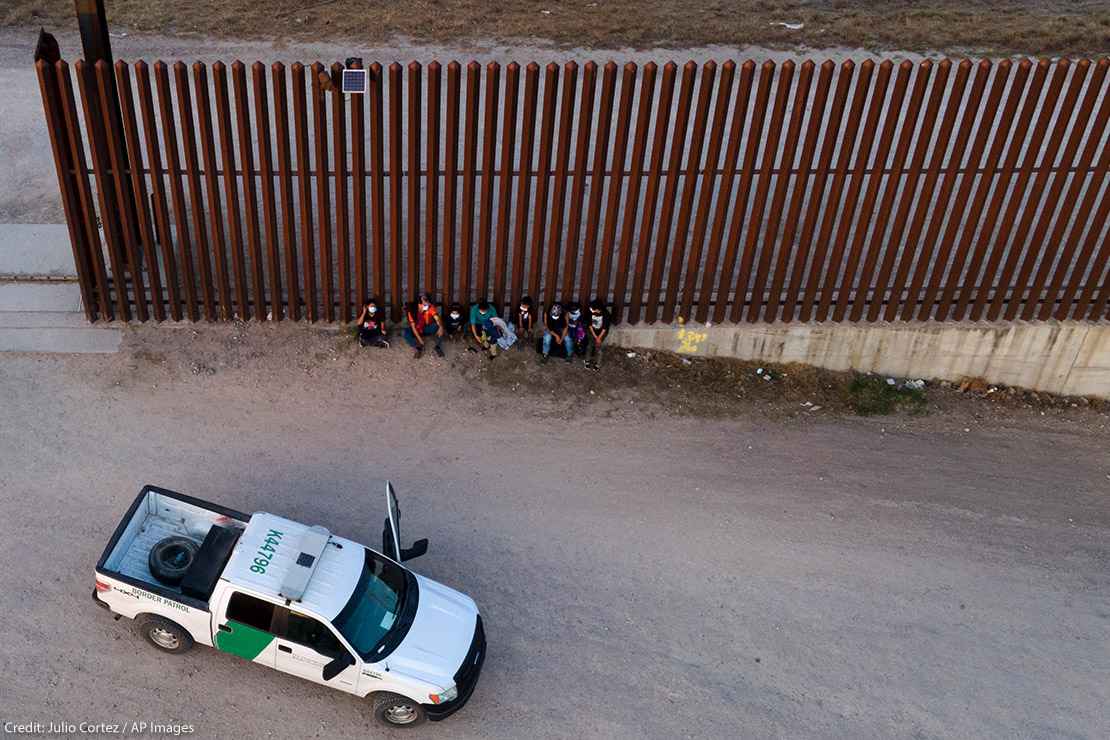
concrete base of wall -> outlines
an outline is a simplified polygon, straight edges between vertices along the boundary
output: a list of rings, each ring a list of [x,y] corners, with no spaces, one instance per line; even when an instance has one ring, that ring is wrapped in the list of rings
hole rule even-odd
[[[771,363],[798,363],[835,370],[871,372],[906,378],[958,381],[966,377],[980,377],[995,383],[1058,394],[1110,398],[1110,322],[980,323],[947,324],[832,324],[732,325],[703,326],[699,324],[614,327],[612,342],[622,347],[664,350],[688,355],[724,357]]]

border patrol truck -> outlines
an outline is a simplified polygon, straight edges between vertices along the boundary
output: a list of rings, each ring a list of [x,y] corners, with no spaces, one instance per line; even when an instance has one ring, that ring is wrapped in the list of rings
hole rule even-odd
[[[399,508],[393,487],[387,482],[382,553],[315,527],[263,512],[249,515],[155,486],[144,487],[116,529],[95,568],[94,602],[116,615],[134,620],[137,632],[159,651],[182,654],[198,643],[370,700],[375,718],[389,726],[410,726],[443,719],[462,707],[475,687],[485,656],[485,634],[477,606],[470,597],[409,570],[401,563],[427,552],[426,538],[403,550],[399,533]]]

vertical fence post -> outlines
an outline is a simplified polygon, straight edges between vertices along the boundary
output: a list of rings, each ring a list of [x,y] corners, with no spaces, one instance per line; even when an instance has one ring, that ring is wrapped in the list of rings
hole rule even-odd
[[[767,321],[773,320],[777,312],[782,284],[782,278],[789,262],[790,252],[787,241],[779,241],[778,230],[782,219],[786,195],[790,181],[810,89],[814,65],[810,60],[802,64],[791,110],[790,121],[771,204],[764,245],[760,252],[756,276],[752,287],[753,303],[747,314],[748,323],[758,321],[763,306],[766,282],[769,276],[775,245],[779,245],[778,261],[773,275],[778,277],[777,285],[774,276],[766,300],[766,308],[762,314]],[[802,180],[807,177],[799,165],[797,177]]]
[[[569,220],[564,251],[562,298],[565,302],[574,300],[574,293],[577,262],[579,258],[580,235],[591,133],[592,129],[597,66],[595,62],[589,61],[583,67],[582,87],[578,113],[577,133],[574,156],[573,179]]]
[[[297,166],[297,197],[300,207],[300,255],[301,275],[304,286],[303,297],[307,320],[314,323],[317,319],[315,252],[313,222],[312,185],[311,180],[312,172],[309,152],[305,68],[299,61],[291,66],[294,132]]]
[[[407,203],[407,242],[405,273],[408,295],[415,297],[420,289],[420,230],[421,138],[422,69],[420,64],[414,61],[408,65],[407,125],[406,134],[408,148]]]
[[[559,115],[559,136],[554,177],[554,188],[551,218],[547,246],[547,262],[543,277],[545,305],[549,306],[555,301],[557,293],[557,275],[561,245],[563,240],[563,230],[570,150],[571,133],[574,107],[574,95],[577,85],[577,64],[571,60],[565,64],[562,94]]]
[[[491,232],[493,225],[493,188],[496,164],[500,73],[500,65],[496,62],[490,62],[486,68],[486,83],[483,98],[483,133],[479,222],[478,226],[476,287],[478,301],[488,297],[489,285],[489,266],[491,246]]]
[[[531,181],[533,173],[533,152],[535,137],[539,68],[538,64],[532,62],[526,66],[520,153],[520,172],[516,194],[517,206],[516,218],[512,249],[513,253],[510,300],[512,307],[517,306],[523,296],[524,264],[527,248],[527,229],[530,206]]]
[[[459,108],[460,102],[460,64],[456,61],[451,61],[447,67],[446,116],[444,161],[445,165],[444,184],[444,215],[443,220],[441,285],[444,304],[449,305],[456,301],[455,260],[456,226],[458,175]]]
[[[216,112],[224,178],[224,191],[229,230],[233,279],[235,291],[235,314],[244,321],[249,315],[247,282],[243,254],[243,232],[235,149],[234,132],[231,119],[227,69],[223,62],[218,61],[212,66],[215,86]]]
[[[79,189],[76,183],[78,175],[77,168],[66,142],[66,123],[58,87],[58,67],[40,58],[35,64],[54,161],[76,270],[83,308],[87,321],[94,322],[99,318],[94,285],[94,273],[90,256],[91,249],[85,229],[86,217],[81,209]]]
[[[616,82],[617,65],[611,61],[604,66],[602,86],[594,147],[594,156],[590,179],[591,186],[582,261],[580,282],[578,293],[584,303],[591,299],[594,280],[597,273],[595,258],[601,215],[601,206],[605,188],[607,159],[609,155],[609,140],[611,136],[613,104]],[[610,168],[611,173],[610,180],[611,185],[622,177],[623,162],[614,161]]]
[[[649,173],[643,213],[639,231],[639,241],[636,254],[635,267],[632,275],[631,298],[628,310],[628,322],[632,324],[638,323],[643,299],[643,291],[653,233],[664,154],[671,118],[671,111],[677,66],[673,61],[664,65],[655,124]]]
[[[460,300],[465,306],[471,299],[472,250],[474,231],[474,210],[475,173],[477,154],[477,137],[479,96],[481,67],[475,60],[467,64],[465,125],[463,158],[464,162],[462,205],[463,207],[459,268],[459,288]]]
[[[730,290],[742,232],[746,218],[747,206],[755,173],[759,142],[761,141],[775,68],[774,62],[767,61],[761,66],[750,128],[748,133],[740,178],[731,210],[732,217],[718,280],[713,319],[717,324],[723,322],[729,302]],[[708,281],[712,279],[712,273],[707,272],[703,286],[703,301],[709,301]],[[738,295],[732,299],[742,303],[744,296]],[[722,201],[722,206],[728,205]]]
[[[363,302],[367,300],[369,287],[367,272],[367,222],[365,128],[365,95],[361,93],[352,93],[350,99],[351,190],[353,205],[353,243],[355,279],[355,315],[360,314]],[[353,68],[360,69],[362,63],[355,63]]]
[[[894,198],[906,173],[905,164],[914,135],[926,89],[932,71],[932,62],[924,59],[919,65],[910,99],[910,103],[901,125],[901,130],[890,173],[876,220],[873,234],[869,242],[867,255],[860,278],[858,291],[851,309],[850,321],[856,322],[862,320],[864,308],[876,312],[881,307],[889,273],[889,262],[877,281],[873,295],[868,295],[875,266],[883,245],[883,240],[889,218],[894,211]],[[932,125],[926,121],[922,129],[922,137],[927,138]],[[886,254],[890,255],[898,249],[897,242],[892,240]],[[917,179],[913,175],[904,187],[902,197]],[[913,65],[907,61],[901,67],[911,69]]]
[[[534,299],[538,299],[541,286],[541,271],[544,265],[544,241],[546,232],[548,204],[552,170],[551,166],[553,149],[556,108],[559,92],[559,66],[552,61],[545,68],[543,100],[538,158],[536,168],[536,187],[533,211],[533,221],[530,256],[529,293]]]
[[[320,297],[323,305],[324,321],[331,322],[335,320],[333,284],[333,259],[331,233],[332,208],[329,167],[327,110],[325,88],[327,73],[322,63],[316,63],[311,66],[313,125],[313,138],[315,153],[316,200],[318,212],[318,252]],[[334,95],[340,95],[340,91],[334,91]]]
[[[251,317],[258,321],[266,320],[266,299],[261,240],[259,225],[257,175],[251,143],[251,112],[248,100],[246,80],[246,68],[243,62],[236,60],[232,65],[232,82],[234,90],[237,128],[242,168],[243,196],[251,277],[251,290],[252,294]]]
[[[205,187],[210,215],[209,224],[213,249],[213,257],[216,270],[216,279],[221,308],[220,319],[230,319],[233,315],[230,282],[228,273],[227,254],[223,215],[220,206],[220,191],[217,162],[215,152],[215,143],[206,66],[199,62],[193,64],[194,86],[197,102],[197,114],[205,174]]]
[[[662,312],[662,322],[669,324],[674,318],[680,280],[685,260],[693,211],[694,198],[700,182],[713,182],[708,163],[704,172],[702,162],[712,89],[716,78],[717,64],[711,60],[703,64],[694,119],[694,125],[687,151],[685,174],[674,237],[668,258],[669,265]]]
[[[441,93],[441,65],[437,60],[428,65],[428,85],[426,151],[426,206],[423,273],[424,279],[424,289],[428,291],[433,301],[436,299],[438,285],[436,277],[436,255],[439,237],[440,183]]]
[[[504,117],[502,126],[501,161],[499,176],[498,213],[496,229],[496,242],[494,262],[494,277],[493,302],[500,309],[504,308],[505,286],[505,274],[507,262],[513,179],[515,158],[519,81],[519,66],[515,61],[506,66],[506,77],[504,95]]]
[[[617,246],[617,234],[626,179],[626,161],[631,130],[632,111],[637,71],[636,63],[628,62],[624,67],[622,75],[612,162],[610,166],[610,179],[596,290],[599,299],[612,306],[615,315],[618,303],[623,304],[623,298],[610,293],[610,276]],[[630,199],[624,207],[631,212],[637,206]]]
[[[348,152],[345,95],[337,91],[332,96],[332,137],[335,178],[336,228],[336,261],[338,304],[338,320],[344,324],[351,320],[350,254],[350,221],[348,213]],[[338,79],[341,72],[340,64],[332,64],[332,79]]]

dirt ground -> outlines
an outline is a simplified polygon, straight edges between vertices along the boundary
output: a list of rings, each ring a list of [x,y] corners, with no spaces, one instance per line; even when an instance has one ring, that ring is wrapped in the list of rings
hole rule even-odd
[[[104,379],[128,388],[159,375],[172,378],[193,375],[216,378],[223,382],[259,382],[258,373],[294,373],[297,381],[343,388],[368,383],[394,395],[420,394],[422,384],[431,383],[447,397],[469,397],[465,389],[482,386],[483,407],[528,411],[537,417],[570,420],[584,416],[625,421],[678,417],[698,419],[758,418],[769,421],[803,424],[834,418],[872,415],[869,392],[887,389],[889,379],[801,366],[776,366],[713,358],[686,358],[668,353],[608,347],[600,370],[594,372],[577,357],[569,366],[559,357],[542,366],[534,348],[520,345],[492,359],[467,350],[463,342],[445,341],[446,358],[437,358],[429,351],[418,361],[398,337],[389,349],[359,348],[347,331],[334,327],[306,328],[303,323],[240,323],[127,328],[122,353],[106,360]],[[966,384],[928,383],[920,395],[901,392],[906,379],[893,379],[891,423],[914,426],[1011,425],[1046,422],[1063,423],[1095,433],[1110,428],[1110,403],[1097,399],[1063,397],[976,382]],[[411,384],[397,384],[397,377],[411,378]]]
[[[999,402],[926,387],[927,412],[860,418],[834,400],[844,380],[773,367],[770,382],[747,377],[747,368],[613,355],[598,374],[556,361],[540,368],[528,351],[489,360],[449,345],[447,358],[414,359],[404,347],[360,350],[340,333],[291,324],[134,328],[117,355],[0,355],[0,669],[0,722],[189,722],[196,738],[383,737],[361,700],[203,648],[169,660],[91,603],[92,569],[110,533],[143,483],[155,483],[244,511],[267,511],[314,523],[371,546],[380,540],[384,478],[392,479],[401,496],[403,538],[431,537],[431,550],[412,567],[476,598],[486,625],[490,652],[474,696],[461,713],[419,735],[482,738],[850,737],[855,738],[1108,737],[1107,590],[1110,586],[1110,419],[1105,408],[1044,405],[1015,396]]]
[[[108,13],[114,30],[190,36],[213,36],[250,39],[347,40],[364,43],[403,37],[429,42],[463,42],[479,39],[499,41],[546,39],[562,45],[641,48],[651,46],[756,45],[822,48],[842,46],[882,50],[1042,54],[1099,54],[1110,48],[1110,4],[1105,0],[970,0],[768,0],[653,2],[638,0],[524,0],[508,3],[479,0],[412,0],[406,3],[357,0],[278,0],[262,3],[232,3],[204,0],[181,3],[154,3],[143,0],[110,0]],[[72,0],[10,0],[0,12],[0,25],[73,26]]]

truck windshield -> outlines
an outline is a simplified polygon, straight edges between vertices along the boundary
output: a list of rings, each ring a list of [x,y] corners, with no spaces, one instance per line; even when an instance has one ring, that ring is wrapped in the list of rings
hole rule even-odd
[[[384,657],[400,643],[411,624],[415,611],[417,596],[417,586],[415,578],[399,565],[366,550],[364,567],[348,602],[333,621],[334,625],[365,661],[377,661]]]

